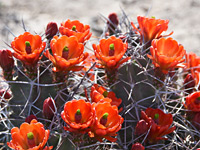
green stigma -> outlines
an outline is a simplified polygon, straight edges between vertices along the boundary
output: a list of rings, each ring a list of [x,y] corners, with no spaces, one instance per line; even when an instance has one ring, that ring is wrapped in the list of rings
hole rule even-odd
[[[74,26],[76,25],[72,26],[72,30],[75,31],[76,31],[76,26]]]
[[[108,92],[106,91],[104,91],[103,94],[104,97],[107,97],[108,96]]]
[[[35,137],[34,136],[32,132],[28,132],[30,133],[27,133],[27,137],[30,141],[31,140]]]
[[[151,16],[151,18],[155,19],[155,16]]]
[[[66,45],[63,49],[63,51],[67,51],[65,52],[69,51],[69,49]]]
[[[27,46],[31,46],[29,41],[26,41],[25,44]]]
[[[200,100],[200,97],[196,98],[199,100]]]
[[[107,119],[107,118],[109,114],[108,113],[104,113],[103,117],[101,118],[106,119]]]
[[[154,117],[154,119],[158,119],[159,118],[159,114],[155,114]]]
[[[114,50],[114,44],[110,44],[109,46],[110,50]]]
[[[77,109],[76,114],[76,115],[80,115],[81,113],[80,109]]]

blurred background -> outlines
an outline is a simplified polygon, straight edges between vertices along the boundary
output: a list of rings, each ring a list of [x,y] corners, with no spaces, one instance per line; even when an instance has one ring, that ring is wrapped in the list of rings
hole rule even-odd
[[[91,27],[91,29],[103,29],[104,27],[104,22],[100,16],[102,15],[106,17],[112,12],[116,12],[120,17],[123,9],[132,22],[137,22],[137,15],[147,16],[149,17],[154,16],[161,19],[167,19],[170,21],[168,30],[166,34],[171,33],[169,32],[174,31],[172,37],[176,39],[180,44],[182,44],[187,51],[192,51],[196,53],[200,56],[200,49],[199,45],[200,41],[200,0],[31,0],[22,0],[18,1],[14,0],[0,0],[0,49],[9,48],[5,43],[5,42],[9,44],[15,37],[8,31],[10,31],[16,36],[24,32],[22,22],[23,19],[27,30],[33,33],[43,34],[45,30],[47,23],[51,21],[56,21],[59,26],[61,22],[70,19],[74,20],[76,19],[85,24],[89,24]],[[93,31],[93,35],[97,35],[94,30]]]

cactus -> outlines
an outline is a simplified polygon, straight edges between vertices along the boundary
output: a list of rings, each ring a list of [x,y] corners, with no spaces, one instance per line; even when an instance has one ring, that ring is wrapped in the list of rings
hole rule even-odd
[[[90,26],[83,24],[77,20],[73,21],[70,20],[64,21],[58,29],[56,22],[50,22],[47,26],[45,33],[46,39],[42,41],[40,36],[26,32],[16,38],[11,42],[12,56],[7,57],[0,65],[3,69],[5,81],[0,81],[8,86],[0,92],[0,142],[5,150],[11,148],[16,149],[16,145],[20,146],[24,149],[35,147],[42,149],[56,149],[60,150],[67,149],[133,149],[137,147],[141,149],[194,149],[200,147],[199,140],[199,116],[200,108],[198,87],[199,81],[199,58],[186,55],[186,62],[183,58],[186,52],[183,47],[170,37],[165,38],[163,37],[172,35],[163,35],[162,32],[167,30],[169,21],[158,19],[138,16],[138,28],[134,23],[130,22],[126,14],[123,11],[121,17],[118,17],[116,13],[112,13],[105,19],[106,27],[102,34],[98,44],[94,44],[88,49],[93,49],[95,54],[84,53],[83,50],[87,51],[88,46],[86,44],[91,37]],[[13,58],[15,62],[14,68],[8,70],[9,66],[4,64],[13,64]],[[5,51],[0,52],[0,58],[5,57]],[[40,131],[34,126],[41,126]],[[5,73],[9,70],[9,76]],[[16,138],[16,134],[22,138]]]

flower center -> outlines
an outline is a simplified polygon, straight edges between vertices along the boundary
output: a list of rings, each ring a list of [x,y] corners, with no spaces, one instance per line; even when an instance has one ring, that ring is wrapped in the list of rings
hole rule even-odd
[[[74,24],[72,27],[72,31],[76,31],[76,26]]]
[[[154,116],[154,119],[155,123],[159,124],[158,123],[159,114],[157,114],[157,112]]]
[[[108,96],[108,92],[106,91],[104,91],[103,94],[104,97],[107,97]]]
[[[100,125],[101,124],[105,126],[107,122],[107,118],[109,114],[107,113],[103,113],[105,114],[101,117],[100,121]]]
[[[28,132],[30,133],[27,133],[27,140],[29,148],[35,147],[36,146],[34,136],[32,132]]]
[[[69,49],[66,45],[63,49],[62,56],[63,58],[67,60],[68,59]]]
[[[32,51],[31,46],[29,41],[26,41],[25,44],[25,49],[27,54],[31,54]]]
[[[195,99],[194,103],[198,105],[199,103],[200,105],[200,97],[199,97]]]
[[[114,54],[114,44],[113,43],[109,45],[109,56],[113,56]]]
[[[80,109],[77,109],[75,116],[75,121],[76,123],[80,123],[82,118],[82,115]]]

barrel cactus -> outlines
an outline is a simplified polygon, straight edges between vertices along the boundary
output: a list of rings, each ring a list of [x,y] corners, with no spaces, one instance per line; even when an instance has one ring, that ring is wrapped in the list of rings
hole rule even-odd
[[[4,80],[1,81],[2,85],[0,93],[0,142],[4,149],[43,149],[47,150],[54,149],[62,150],[67,149],[161,149],[196,149],[200,147],[199,140],[200,119],[199,84],[199,57],[192,53],[186,54],[184,47],[171,37],[172,33],[164,34],[168,28],[169,20],[156,19],[155,17],[148,17],[138,16],[136,23],[131,22],[124,12],[119,16],[112,12],[105,20],[106,28],[102,31],[102,35],[97,39],[93,37],[89,25],[85,25],[77,20],[69,20],[62,22],[59,28],[56,22],[49,22],[43,36],[37,35],[27,31],[14,38],[10,45],[10,49],[0,51],[0,65],[3,70]],[[96,40],[96,44],[92,43],[92,38]]]

